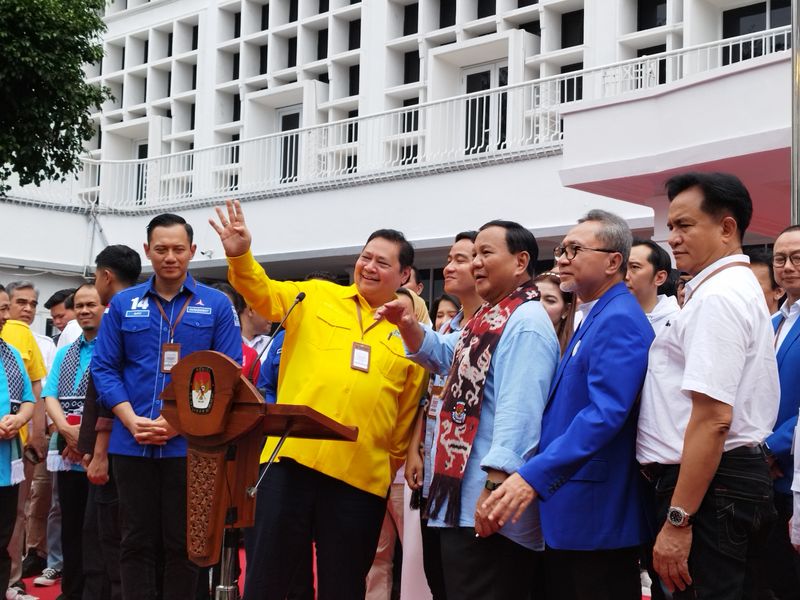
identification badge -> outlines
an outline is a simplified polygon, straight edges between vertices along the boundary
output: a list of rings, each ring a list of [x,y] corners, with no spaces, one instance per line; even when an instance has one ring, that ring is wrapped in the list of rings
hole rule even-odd
[[[166,343],[162,345],[161,362],[161,369],[162,373],[169,373],[174,366],[180,361],[180,344],[174,343]]]
[[[371,350],[370,346],[359,342],[354,342],[353,345],[351,357],[351,369],[358,370],[367,373],[369,372]]]
[[[434,419],[438,417],[442,401],[442,395],[444,390],[444,386],[433,386],[431,390],[431,396],[428,411],[428,418]]]

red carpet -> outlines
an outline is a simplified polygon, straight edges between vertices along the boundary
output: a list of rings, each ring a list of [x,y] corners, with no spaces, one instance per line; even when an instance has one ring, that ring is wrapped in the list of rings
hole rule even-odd
[[[34,577],[23,579],[26,586],[26,593],[35,597],[37,597],[41,600],[55,600],[61,592],[60,584],[58,584],[48,587],[35,587],[33,581]]]

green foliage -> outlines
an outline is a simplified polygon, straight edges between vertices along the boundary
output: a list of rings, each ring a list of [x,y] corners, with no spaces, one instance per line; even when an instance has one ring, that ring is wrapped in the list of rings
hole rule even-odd
[[[66,174],[76,171],[80,164],[78,157],[83,150],[83,143],[92,137],[94,130],[89,115],[109,97],[109,90],[84,82],[83,64],[100,62],[103,55],[101,34],[106,28],[101,16],[106,0],[0,0],[0,195],[7,189],[6,181],[13,172],[17,172],[21,184],[40,183],[46,179],[64,179]]]

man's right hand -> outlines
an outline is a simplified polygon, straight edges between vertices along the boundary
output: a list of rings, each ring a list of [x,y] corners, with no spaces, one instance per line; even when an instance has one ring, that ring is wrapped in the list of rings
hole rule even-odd
[[[412,490],[416,490],[421,488],[423,484],[424,470],[424,465],[421,451],[417,448],[409,448],[404,470],[404,476],[407,483]]]
[[[103,485],[109,481],[108,466],[108,455],[100,453],[92,455],[91,460],[88,465],[87,470],[87,476],[90,482],[95,485]]]
[[[250,248],[252,237],[245,223],[244,215],[239,201],[234,201],[226,200],[227,217],[221,208],[217,207],[215,208],[219,221],[219,225],[213,218],[209,219],[209,223],[219,236],[227,257],[233,257],[240,256],[246,253]]]

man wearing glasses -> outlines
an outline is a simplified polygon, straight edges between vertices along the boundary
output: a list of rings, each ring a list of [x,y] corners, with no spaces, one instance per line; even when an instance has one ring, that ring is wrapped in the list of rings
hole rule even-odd
[[[794,225],[784,230],[775,241],[772,262],[776,283],[786,292],[786,300],[771,321],[775,330],[774,344],[777,360],[781,392],[777,420],[772,434],[764,441],[773,478],[774,502],[778,516],[778,520],[767,541],[767,550],[764,554],[769,558],[764,565],[766,585],[777,598],[800,598],[800,559],[791,546],[787,524],[793,513],[792,491],[793,461],[792,443],[800,406],[800,396],[797,392],[800,387],[800,327],[798,323],[800,290],[800,226]],[[796,488],[800,491],[800,478],[797,478]]]
[[[482,506],[491,511],[489,519],[502,525],[517,518],[534,499],[539,498],[543,534],[546,542],[545,563],[548,576],[547,597],[575,600],[637,600],[642,597],[639,570],[639,546],[646,537],[638,485],[638,471],[634,458],[638,395],[646,372],[648,351],[654,332],[640,306],[623,281],[632,242],[631,231],[623,219],[606,211],[593,210],[573,228],[555,250],[562,290],[576,293],[581,301],[582,322],[565,350],[552,384],[542,422],[539,451],[500,486]]]

